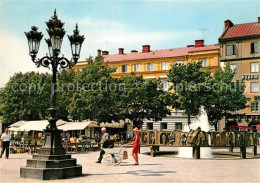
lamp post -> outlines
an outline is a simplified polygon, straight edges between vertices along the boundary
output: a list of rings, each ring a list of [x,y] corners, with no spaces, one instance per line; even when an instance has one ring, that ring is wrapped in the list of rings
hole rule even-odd
[[[62,154],[63,149],[60,143],[60,134],[58,129],[57,131],[56,121],[58,120],[56,117],[57,110],[56,105],[56,94],[57,84],[56,84],[58,68],[64,68],[71,67],[76,64],[79,58],[80,54],[81,46],[84,40],[84,36],[79,35],[78,25],[76,23],[76,28],[72,36],[68,36],[70,43],[71,47],[72,57],[71,61],[64,57],[59,57],[59,56],[64,35],[65,35],[65,31],[63,27],[64,23],[59,20],[55,9],[54,15],[46,24],[48,28],[47,31],[49,35],[49,38],[45,40],[48,46],[49,55],[43,57],[37,60],[36,57],[40,46],[40,42],[43,36],[41,32],[38,32],[38,28],[34,26],[31,28],[32,30],[28,32],[24,32],[28,40],[29,53],[33,62],[39,67],[41,66],[49,68],[52,67],[52,84],[51,101],[51,105],[48,111],[51,114],[51,118],[48,120],[49,124],[46,130],[46,137],[44,146],[41,148],[40,153],[53,155],[54,154]]]
[[[48,121],[49,123],[46,129],[44,130],[45,134],[45,140],[44,145],[40,148],[39,155],[33,156],[33,160],[27,160],[27,167],[21,167],[20,172],[21,177],[26,178],[33,178],[45,180],[46,179],[55,179],[71,177],[83,174],[81,165],[76,165],[76,159],[71,159],[71,155],[66,155],[66,151],[61,144],[60,137],[62,130],[58,130],[56,124],[58,119],[56,116],[57,112],[56,101],[57,77],[58,69],[66,68],[71,67],[76,64],[80,56],[80,52],[82,44],[84,40],[84,36],[79,34],[78,26],[76,23],[76,27],[72,36],[68,36],[70,43],[72,55],[72,59],[70,61],[62,55],[60,58],[61,47],[65,31],[63,27],[64,23],[59,20],[55,9],[54,14],[48,22],[46,22],[49,38],[45,40],[48,46],[49,54],[39,59],[36,59],[37,54],[40,46],[40,42],[43,37],[42,32],[38,32],[38,27],[33,26],[29,32],[24,32],[28,40],[29,54],[32,60],[36,65],[37,67],[44,66],[42,67],[52,68],[52,82],[51,101],[51,105],[48,111],[51,116]],[[51,160],[55,160],[55,162],[50,162]]]

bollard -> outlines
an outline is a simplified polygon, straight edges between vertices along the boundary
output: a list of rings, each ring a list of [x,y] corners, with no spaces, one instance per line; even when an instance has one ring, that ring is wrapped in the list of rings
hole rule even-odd
[[[245,159],[246,159],[246,146],[241,146],[240,149],[240,158]]]
[[[253,146],[253,156],[257,156],[257,146]]]
[[[151,157],[155,157],[157,152],[157,150],[159,146],[158,147],[156,146],[152,146],[150,147],[151,151]]]
[[[155,146],[156,150],[156,152],[160,152],[159,151],[160,146]]]
[[[193,159],[200,159],[200,147],[198,146],[194,146],[193,149]]]

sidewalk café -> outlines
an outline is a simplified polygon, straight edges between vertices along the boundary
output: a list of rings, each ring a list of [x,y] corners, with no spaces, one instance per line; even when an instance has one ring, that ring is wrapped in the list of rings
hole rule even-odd
[[[9,126],[9,130],[11,135],[15,137],[16,136],[18,136],[26,138],[38,138],[43,136],[43,130],[46,129],[47,125],[49,124],[48,120],[39,120],[35,121],[19,121]],[[58,127],[67,123],[67,122],[62,120],[58,120],[56,124],[57,124],[57,128]]]
[[[90,138],[90,139],[94,138],[95,134],[101,133],[100,132],[100,127],[95,123],[97,122],[89,121],[85,121],[81,122],[69,122],[63,125],[58,127],[58,129],[63,130],[63,135],[65,139],[66,134],[69,134],[70,137],[74,137],[78,138],[82,136],[85,136],[85,138]]]
[[[105,122],[100,123],[100,127],[103,128],[103,127],[106,128],[107,133],[109,133],[111,137],[112,135],[117,136],[117,138],[116,139],[121,141],[126,140],[126,133],[128,130],[127,128],[129,123],[128,122],[120,121],[122,122],[117,122],[107,123],[109,122],[103,123]]]

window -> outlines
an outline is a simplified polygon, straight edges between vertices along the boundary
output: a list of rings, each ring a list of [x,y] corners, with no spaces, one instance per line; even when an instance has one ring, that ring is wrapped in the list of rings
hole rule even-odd
[[[152,63],[148,63],[147,67],[148,66],[147,70],[148,68],[148,71],[153,71],[154,67],[153,68],[154,64]]]
[[[176,61],[176,64],[182,64],[184,62],[180,61]]]
[[[201,58],[203,59],[199,59],[199,61],[202,61],[202,67],[207,67],[207,59],[205,58]]]
[[[161,130],[167,130],[167,123],[161,123]]]
[[[226,54],[227,56],[234,55],[234,50],[235,52],[234,47],[234,45],[227,45],[226,50]]]
[[[236,64],[230,64],[230,67],[232,71],[235,71],[236,67]]]
[[[251,43],[251,53],[258,53],[258,44],[256,41],[255,43]]]
[[[162,62],[162,70],[168,70],[168,62]]]
[[[122,65],[122,73],[127,73],[127,65]]]
[[[250,89],[251,93],[255,93],[259,92],[259,82],[251,82],[250,85]]]
[[[153,130],[153,123],[147,123],[147,130]]]
[[[251,68],[250,66],[251,73],[252,72],[259,72],[259,63],[257,62],[254,62],[250,63]]]
[[[176,123],[175,125],[175,129],[179,131],[183,130],[182,129],[182,123]]]
[[[253,101],[255,102],[251,102],[251,112],[259,112],[259,102]]]
[[[135,64],[134,67],[135,72],[140,72],[140,64]]]

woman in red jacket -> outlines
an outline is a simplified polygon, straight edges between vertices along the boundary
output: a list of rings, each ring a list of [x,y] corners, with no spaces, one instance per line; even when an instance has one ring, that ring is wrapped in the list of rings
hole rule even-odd
[[[134,145],[132,153],[133,158],[135,159],[135,164],[133,165],[139,165],[138,159],[138,155],[139,149],[140,140],[138,132],[139,129],[138,128],[134,128],[133,133],[134,131],[134,135],[133,142],[127,144],[130,145]]]

